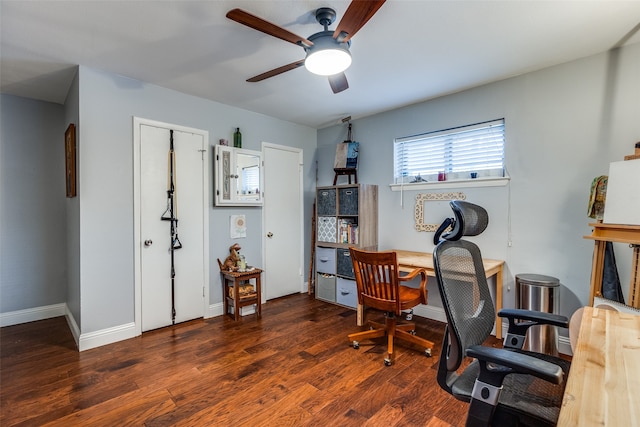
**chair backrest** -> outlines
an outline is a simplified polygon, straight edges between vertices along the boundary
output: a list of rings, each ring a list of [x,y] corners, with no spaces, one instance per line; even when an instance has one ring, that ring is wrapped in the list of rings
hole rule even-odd
[[[450,206],[454,212],[455,218],[448,218],[443,222],[434,235],[434,244],[438,244],[442,240],[458,240],[464,236],[473,236],[481,234],[486,228],[488,224],[488,215],[485,209],[477,205],[467,202],[458,200],[450,201]]]
[[[446,369],[451,372],[457,370],[464,358],[466,348],[482,344],[492,331],[495,319],[495,308],[490,294],[479,248],[474,243],[459,239],[467,234],[473,236],[482,233],[488,224],[488,216],[485,208],[466,202],[457,200],[450,203],[456,217],[451,232],[442,235],[443,239],[436,247],[433,255],[436,277],[448,323],[447,329],[448,335],[447,339],[449,348],[443,351],[441,358],[445,357]]]
[[[464,357],[465,350],[472,346],[482,344],[491,332],[495,319],[495,310],[486,279],[480,251],[474,243],[465,240],[453,241],[445,241],[438,245],[434,252],[434,265],[439,289],[448,323],[449,343],[451,347],[447,352],[447,370],[452,371],[458,368]]]
[[[397,257],[394,251],[378,252],[362,251],[354,248],[350,248],[350,253],[354,268],[355,277],[358,290],[358,300],[360,304],[400,315],[400,310],[399,287]]]

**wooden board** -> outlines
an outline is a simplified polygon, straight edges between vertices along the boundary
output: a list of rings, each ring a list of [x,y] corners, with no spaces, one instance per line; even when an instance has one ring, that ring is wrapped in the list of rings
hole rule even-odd
[[[626,313],[589,307],[585,307],[579,334],[557,426],[640,426],[640,316]]]

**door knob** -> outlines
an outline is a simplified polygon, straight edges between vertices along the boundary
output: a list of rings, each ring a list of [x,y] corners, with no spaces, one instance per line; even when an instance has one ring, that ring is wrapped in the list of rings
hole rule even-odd
[[[269,238],[273,237],[273,233],[272,232],[268,232],[267,237]]]
[[[151,241],[153,240],[148,239],[150,240],[145,240],[144,243],[145,246],[147,247],[151,246],[153,242]]]

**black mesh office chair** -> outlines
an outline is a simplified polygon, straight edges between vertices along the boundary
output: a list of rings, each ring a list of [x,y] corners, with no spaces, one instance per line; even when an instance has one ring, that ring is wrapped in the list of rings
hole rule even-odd
[[[568,318],[558,315],[513,309],[500,310],[499,316],[509,318],[509,331],[505,339],[504,348],[494,348],[481,345],[489,336],[494,326],[495,310],[489,291],[479,248],[474,243],[460,239],[464,236],[474,236],[483,232],[488,224],[488,216],[485,208],[463,201],[449,202],[455,214],[455,219],[446,220],[449,224],[437,233],[439,241],[433,253],[436,276],[448,322],[444,336],[437,377],[440,386],[459,400],[470,402],[466,426],[507,426],[511,425],[528,426],[552,426],[556,424],[564,391],[564,379],[568,373],[570,362],[552,356],[523,351],[522,346],[527,328],[535,324],[551,324],[557,326],[568,327]],[[466,368],[461,369],[468,361],[473,358]]]

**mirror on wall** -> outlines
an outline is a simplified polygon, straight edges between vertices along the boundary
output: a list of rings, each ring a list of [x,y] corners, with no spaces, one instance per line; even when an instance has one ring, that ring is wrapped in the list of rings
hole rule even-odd
[[[243,205],[256,206],[262,205],[262,175],[261,171],[262,161],[262,152],[219,145],[215,147],[215,203],[219,206],[239,206]]]
[[[260,200],[260,194],[261,190],[260,181],[260,165],[261,157],[259,154],[241,153],[237,153],[236,158],[236,168],[235,175],[237,176],[236,183],[236,193],[239,200],[248,201],[256,201]]]

